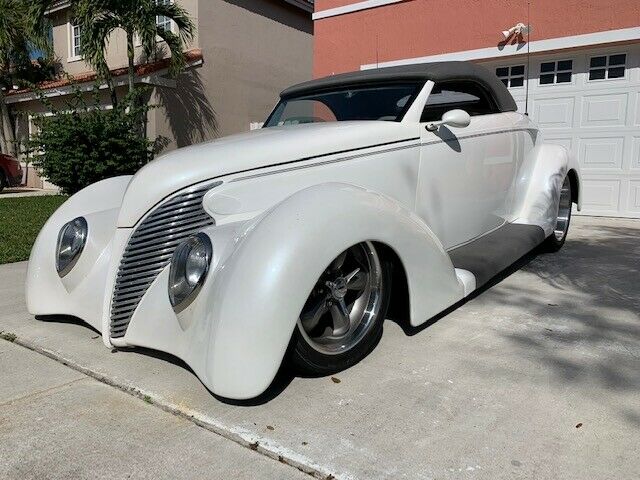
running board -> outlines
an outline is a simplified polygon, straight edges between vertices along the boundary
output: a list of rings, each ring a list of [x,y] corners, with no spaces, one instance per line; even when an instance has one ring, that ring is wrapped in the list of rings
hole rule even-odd
[[[535,225],[516,224],[510,223],[467,244],[447,251],[456,270],[456,275],[464,288],[465,296],[486,283],[492,278],[543,242],[545,238],[544,230],[540,227]]]

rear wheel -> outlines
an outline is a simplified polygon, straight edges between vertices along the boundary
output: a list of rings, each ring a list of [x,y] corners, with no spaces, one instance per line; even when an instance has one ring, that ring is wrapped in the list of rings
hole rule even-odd
[[[374,348],[382,333],[382,328],[389,301],[391,277],[389,265],[382,261],[372,242],[362,242],[346,250],[333,260],[317,281],[301,312],[293,338],[292,363],[300,373],[326,375],[352,366],[363,358]]]
[[[6,187],[8,183],[5,175],[1,168],[0,170],[0,192],[2,192],[5,187]]]
[[[571,183],[568,175],[566,176],[562,186],[558,206],[558,211],[556,223],[553,233],[545,240],[544,246],[547,251],[554,252],[559,250],[563,246],[567,236],[571,219],[572,201]]]

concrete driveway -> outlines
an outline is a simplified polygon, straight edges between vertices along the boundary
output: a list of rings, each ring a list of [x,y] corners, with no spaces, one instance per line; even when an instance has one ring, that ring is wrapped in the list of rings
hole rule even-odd
[[[290,478],[273,466],[285,468],[287,475],[298,475],[300,470],[319,478],[496,479],[637,479],[640,466],[640,221],[575,217],[567,244],[559,254],[531,256],[508,277],[420,331],[405,332],[397,323],[387,321],[383,338],[373,354],[353,368],[328,378],[290,378],[283,376],[262,401],[252,405],[231,405],[214,398],[180,361],[149,351],[108,351],[94,331],[69,319],[38,321],[25,312],[23,290],[25,263],[0,266],[0,329],[12,348],[32,350],[22,363],[7,364],[0,355],[0,478],[16,471],[34,441],[47,434],[50,442],[39,442],[39,449],[57,457],[64,471],[91,477],[97,470],[109,477],[107,458],[116,459],[121,438],[133,438],[131,448],[140,443],[139,451],[125,457],[137,467],[128,471],[132,478],[174,478],[156,469],[154,451],[144,444],[161,445],[173,461],[164,460],[167,467],[198,465],[188,472],[192,478],[213,477],[209,468],[223,457],[246,463],[255,473],[254,478]],[[92,382],[93,392],[44,403],[54,420],[56,410],[72,416],[87,401],[103,414],[82,447],[64,437],[74,433],[74,423],[55,420],[44,425],[33,420],[41,414],[26,404],[23,409],[5,394],[24,380],[6,371],[23,371],[26,379],[45,375],[64,384],[82,373],[81,382]],[[171,425],[151,429],[163,413],[197,429],[186,439],[171,433]],[[135,423],[118,417],[121,402],[110,401],[110,392],[126,398]],[[44,356],[62,363],[48,373],[30,367]],[[85,464],[85,451],[104,461]],[[213,478],[232,478],[222,465]],[[114,467],[113,477],[123,478],[125,470]],[[46,433],[61,423],[57,436]]]

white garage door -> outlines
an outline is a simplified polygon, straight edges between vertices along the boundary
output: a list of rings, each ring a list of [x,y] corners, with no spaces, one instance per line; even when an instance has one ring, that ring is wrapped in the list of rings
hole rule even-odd
[[[631,217],[640,218],[640,44],[606,48],[578,50],[565,53],[532,56],[530,60],[529,114],[539,125],[547,141],[565,146],[577,156],[582,170],[583,184],[583,214]],[[484,64],[494,69],[508,86],[522,112],[524,111],[526,58],[522,56],[508,62],[492,62]]]

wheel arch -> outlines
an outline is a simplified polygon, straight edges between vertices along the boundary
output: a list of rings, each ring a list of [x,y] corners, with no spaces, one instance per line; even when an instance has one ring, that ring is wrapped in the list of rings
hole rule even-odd
[[[380,242],[373,242],[375,247],[378,252],[382,262],[391,268],[391,288],[390,299],[388,308],[387,317],[393,320],[407,324],[410,323],[411,315],[411,298],[409,294],[409,288],[407,274],[403,261],[395,250],[390,245]]]
[[[571,168],[568,172],[568,176],[570,181],[572,202],[578,204],[580,203],[581,193],[580,176],[575,168]]]

